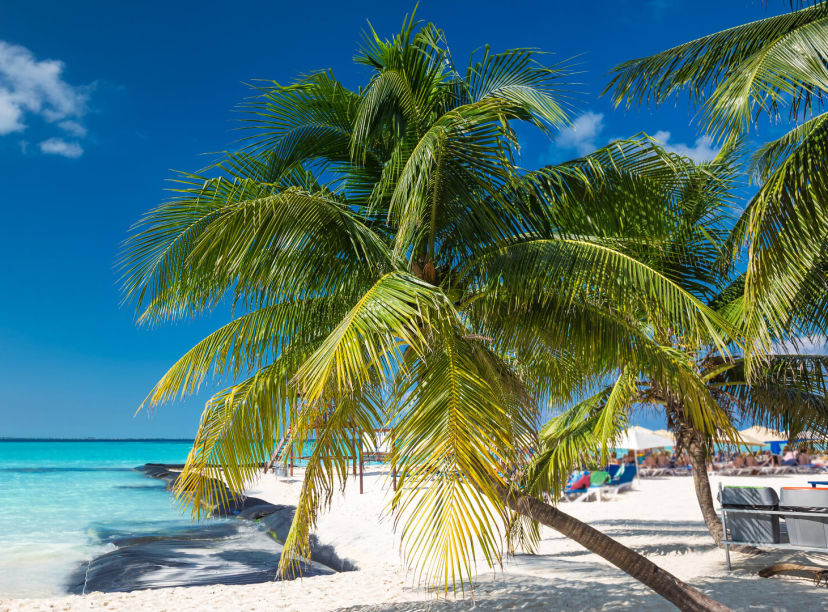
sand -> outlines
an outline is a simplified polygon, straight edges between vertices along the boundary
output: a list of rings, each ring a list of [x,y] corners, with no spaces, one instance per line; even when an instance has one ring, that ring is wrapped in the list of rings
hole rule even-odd
[[[191,587],[41,599],[0,600],[0,611],[35,610],[148,610],[168,612],[218,610],[292,610],[304,612],[342,609],[365,611],[396,610],[553,610],[671,610],[671,605],[612,566],[552,530],[544,529],[538,555],[520,555],[507,561],[501,573],[480,568],[473,599],[439,596],[414,584],[414,573],[404,571],[391,518],[381,516],[388,498],[388,475],[377,472],[365,475],[365,494],[360,495],[356,479],[350,481],[346,495],[336,497],[330,510],[320,517],[317,533],[322,542],[335,546],[339,555],[355,562],[360,571],[259,585]],[[586,521],[732,608],[747,610],[828,610],[828,589],[801,578],[757,578],[757,569],[785,559],[828,567],[828,555],[780,552],[755,557],[733,554],[734,572],[727,573],[723,552],[716,548],[706,531],[689,476],[637,481],[633,490],[620,494],[614,501],[562,504],[562,509]],[[277,503],[293,503],[299,492],[302,472],[297,468],[294,478],[263,476],[247,493]],[[721,478],[725,484],[763,484],[776,487],[806,484],[807,476]],[[718,486],[719,477],[712,478],[714,488]]]

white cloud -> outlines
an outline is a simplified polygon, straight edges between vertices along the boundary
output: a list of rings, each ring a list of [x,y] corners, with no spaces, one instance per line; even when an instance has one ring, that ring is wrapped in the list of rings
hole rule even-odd
[[[574,120],[572,125],[561,130],[556,139],[554,149],[565,150],[574,150],[580,157],[590,153],[601,147],[620,138],[607,139],[601,135],[604,129],[604,114],[591,111],[587,111]],[[711,160],[715,158],[720,149],[715,146],[713,140],[710,136],[704,135],[696,139],[693,145],[671,141],[671,132],[664,130],[658,130],[653,137],[668,151],[688,157],[697,163]]]
[[[76,121],[68,120],[59,122],[58,125],[59,127],[68,133],[74,136],[81,138],[85,137],[87,133],[87,129],[81,124]]]
[[[75,142],[68,142],[60,138],[53,137],[40,143],[41,152],[48,154],[53,154],[71,158],[79,158],[83,153],[83,149],[79,143]]]
[[[821,335],[810,338],[799,338],[795,341],[791,341],[775,345],[773,352],[777,354],[824,354],[828,353],[828,337]]]
[[[22,121],[22,111],[6,94],[6,90],[0,88],[0,135],[4,135],[16,131],[22,131],[25,127]]]
[[[585,155],[595,150],[597,147],[596,141],[604,126],[603,124],[604,114],[588,111],[580,116],[574,121],[572,126],[562,129],[559,133],[556,139],[556,143],[559,148],[569,149],[573,149],[580,155]]]
[[[654,134],[653,138],[661,143],[666,150],[688,157],[697,163],[701,162],[710,161],[715,158],[720,149],[715,147],[712,137],[704,135],[696,139],[693,146],[682,143],[670,143],[671,135],[670,131],[660,130]]]
[[[57,60],[38,60],[31,51],[24,47],[0,41],[0,135],[23,131],[28,127],[26,121],[27,117],[37,117],[49,123],[57,123],[60,128],[76,137],[83,137],[87,131],[81,122],[87,110],[89,87],[79,87],[68,84],[62,77],[64,64]],[[64,143],[71,146],[67,150],[79,150],[82,154],[82,148],[76,143]],[[61,139],[50,139],[40,144],[43,151],[46,144]]]

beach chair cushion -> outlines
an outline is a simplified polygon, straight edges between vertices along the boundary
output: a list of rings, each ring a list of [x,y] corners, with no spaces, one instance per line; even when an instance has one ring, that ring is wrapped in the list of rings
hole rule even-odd
[[[590,472],[586,472],[571,483],[565,492],[571,492],[581,490],[588,488],[590,484]]]
[[[636,475],[636,468],[634,464],[629,464],[624,467],[624,469],[617,475],[618,476],[607,484],[612,485],[616,485],[627,484],[633,481]]]
[[[590,479],[590,486],[600,486],[606,483],[610,478],[609,474],[604,471],[596,471],[592,473]]]

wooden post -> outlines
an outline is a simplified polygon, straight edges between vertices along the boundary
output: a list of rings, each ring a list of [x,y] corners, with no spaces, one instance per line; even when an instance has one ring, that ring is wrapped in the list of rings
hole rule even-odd
[[[360,494],[363,494],[363,477],[364,469],[363,448],[363,444],[360,436],[359,443],[359,476]]]
[[[395,441],[394,436],[394,431],[392,428],[390,431],[391,447],[391,458],[392,464],[391,468],[392,472],[392,483],[393,491],[396,491],[397,485],[396,455]]]
[[[352,439],[351,449],[353,461],[353,475],[356,476],[357,474],[357,464],[358,462],[356,444],[356,430],[353,430],[354,437]]]
[[[294,446],[295,445],[291,444],[290,457],[289,462],[290,460],[290,469],[289,473],[290,477],[293,477],[294,473]]]

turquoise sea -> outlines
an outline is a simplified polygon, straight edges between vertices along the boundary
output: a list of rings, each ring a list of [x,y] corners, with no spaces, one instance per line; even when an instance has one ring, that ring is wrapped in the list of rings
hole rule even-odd
[[[67,578],[84,562],[114,546],[100,541],[96,534],[102,531],[151,532],[192,525],[192,521],[175,507],[163,481],[149,478],[131,469],[146,463],[183,463],[191,444],[185,441],[0,441],[0,597],[40,597],[65,593]]]

